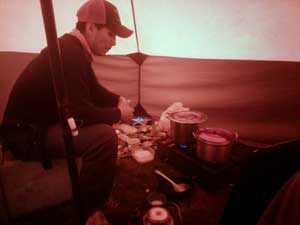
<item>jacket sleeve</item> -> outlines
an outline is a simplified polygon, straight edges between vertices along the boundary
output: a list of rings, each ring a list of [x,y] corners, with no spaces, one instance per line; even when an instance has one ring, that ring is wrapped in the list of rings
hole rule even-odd
[[[98,106],[101,107],[117,107],[119,100],[119,98],[120,96],[110,91],[106,88],[100,84],[98,82],[94,73],[94,71],[92,71],[90,72],[94,75],[90,78],[92,79],[91,84],[92,82],[92,89],[91,89],[94,103]]]
[[[111,124],[119,121],[121,116],[121,111],[117,108],[118,96],[108,92],[105,88],[99,85],[97,88],[96,80],[93,73],[91,73],[91,65],[88,61],[80,44],[77,40],[71,39],[70,42],[62,43],[61,47],[62,57],[64,69],[66,88],[69,100],[69,105],[70,113],[77,119],[82,120],[84,124],[103,123]],[[110,104],[105,104],[105,102],[113,102]],[[104,104],[100,104],[102,100]]]

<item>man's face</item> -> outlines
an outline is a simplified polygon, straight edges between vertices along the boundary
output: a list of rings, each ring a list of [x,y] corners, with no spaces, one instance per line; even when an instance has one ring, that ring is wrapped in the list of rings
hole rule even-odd
[[[94,25],[92,32],[89,33],[89,37],[87,39],[91,49],[94,54],[99,56],[104,55],[114,46],[116,45],[116,36],[111,30],[106,27],[103,27],[99,29]]]

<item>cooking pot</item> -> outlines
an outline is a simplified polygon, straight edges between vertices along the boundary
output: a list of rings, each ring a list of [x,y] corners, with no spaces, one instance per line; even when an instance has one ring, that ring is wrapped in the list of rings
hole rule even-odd
[[[232,143],[238,138],[238,133],[226,129],[220,128],[199,128],[193,133],[196,140],[196,149],[195,153],[198,158],[204,161],[215,163],[224,163],[230,160]]]
[[[207,115],[201,112],[193,111],[183,111],[179,112],[174,112],[170,114],[169,114],[168,118],[170,119],[170,135],[176,145],[188,145],[192,144],[195,140],[193,137],[193,131],[199,127],[199,125],[207,120]]]

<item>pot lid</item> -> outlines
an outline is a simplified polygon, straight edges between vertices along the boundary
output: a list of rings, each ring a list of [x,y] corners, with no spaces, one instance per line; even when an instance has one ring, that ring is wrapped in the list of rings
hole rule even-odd
[[[196,139],[202,141],[211,143],[217,145],[225,145],[229,144],[237,138],[237,133],[221,128],[201,128],[196,131]]]
[[[169,117],[172,121],[181,123],[185,123],[194,124],[201,123],[207,120],[207,115],[201,112],[193,111],[181,111],[179,112],[175,112],[170,114]]]

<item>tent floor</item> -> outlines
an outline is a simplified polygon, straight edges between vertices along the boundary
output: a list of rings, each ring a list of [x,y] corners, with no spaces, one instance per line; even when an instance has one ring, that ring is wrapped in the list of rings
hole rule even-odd
[[[221,215],[231,191],[230,184],[220,189],[211,191],[203,188],[197,182],[193,182],[191,190],[188,194],[181,196],[173,196],[166,186],[161,186],[162,182],[160,178],[151,171],[157,167],[167,174],[173,176],[183,176],[183,174],[167,163],[156,159],[151,162],[143,164],[139,164],[132,157],[127,158],[123,158],[118,161],[118,167],[114,185],[111,196],[107,206],[104,211],[111,225],[142,225],[142,218],[149,207],[147,200],[147,196],[152,192],[164,192],[167,198],[167,202],[174,202],[180,207],[183,219],[183,225],[216,225]],[[65,225],[74,224],[74,210],[69,203],[65,205],[42,211],[33,215],[19,219],[12,224],[16,225]],[[178,218],[177,214],[173,207],[169,209],[176,221]]]

